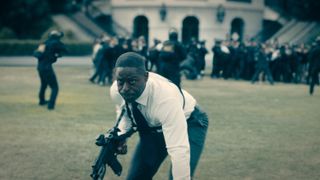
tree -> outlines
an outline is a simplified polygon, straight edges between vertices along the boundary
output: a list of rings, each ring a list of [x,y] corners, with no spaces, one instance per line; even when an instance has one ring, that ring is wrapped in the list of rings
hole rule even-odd
[[[50,16],[50,8],[47,1],[39,0],[17,0],[13,1],[2,1],[0,8],[0,25],[1,29],[5,27],[13,30],[19,39],[32,38],[39,38],[41,35],[52,23]]]
[[[72,0],[48,0],[48,3],[50,7],[52,13],[61,13],[65,11],[66,5],[71,4],[72,2]]]

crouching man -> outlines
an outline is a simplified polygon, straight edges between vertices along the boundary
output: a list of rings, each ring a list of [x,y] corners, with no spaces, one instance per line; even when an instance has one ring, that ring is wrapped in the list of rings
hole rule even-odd
[[[115,67],[115,80],[111,87],[110,92],[112,100],[116,103],[117,115],[120,116],[121,112],[126,112],[119,123],[120,134],[123,134],[132,128],[136,128],[140,138],[135,150],[129,170],[127,179],[131,180],[152,179],[168,154],[170,156],[172,167],[171,165],[170,179],[191,179],[194,173],[205,143],[206,134],[208,126],[208,119],[206,113],[202,112],[197,104],[196,100],[187,92],[179,88],[164,77],[151,72],[147,72],[145,66],[145,58],[135,53],[129,52],[122,55],[117,59]],[[125,143],[122,147],[126,148]]]

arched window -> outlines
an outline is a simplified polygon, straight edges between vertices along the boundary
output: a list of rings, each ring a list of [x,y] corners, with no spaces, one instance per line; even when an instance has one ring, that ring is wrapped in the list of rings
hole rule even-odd
[[[231,33],[231,38],[233,37],[235,33],[238,34],[239,37],[238,38],[239,41],[242,41],[243,40],[244,30],[244,22],[242,18],[234,18],[231,23],[231,30],[230,35]]]
[[[185,43],[190,43],[188,42],[192,39],[190,38],[195,38],[197,41],[199,38],[199,21],[196,17],[192,16],[188,16],[183,20],[182,33],[182,42]]]
[[[135,16],[133,27],[133,37],[136,38],[141,37],[139,36],[144,36],[147,43],[148,43],[149,31],[148,23],[148,19],[144,16],[137,16],[136,18]]]

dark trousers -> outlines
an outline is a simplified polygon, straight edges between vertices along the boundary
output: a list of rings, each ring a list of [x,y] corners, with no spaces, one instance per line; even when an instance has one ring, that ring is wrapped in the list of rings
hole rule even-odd
[[[268,80],[270,84],[273,84],[273,78],[269,68],[267,67],[258,67],[255,72],[255,73],[252,78],[251,82],[253,83],[258,80],[258,77],[261,72],[264,72],[267,77]]]
[[[150,180],[155,175],[161,164],[167,156],[167,152],[165,143],[163,133],[155,133],[157,132],[145,134],[139,133],[140,137],[140,140],[133,155],[127,179],[130,180]],[[187,121],[188,127],[188,132],[190,147],[190,163],[191,177],[193,177],[196,167],[201,155],[205,142],[206,134],[208,126],[208,120],[207,115],[196,108]],[[170,170],[169,179],[172,179],[171,171]]]
[[[319,78],[320,68],[316,69],[314,69],[311,73],[311,80],[309,88],[309,92],[311,96],[312,95],[314,91],[314,88],[316,84],[319,84]]]
[[[48,86],[51,88],[51,95],[48,103],[48,107],[54,108],[56,100],[58,93],[58,84],[56,76],[52,68],[48,70],[38,70],[39,75],[41,84],[40,86],[39,97],[39,103],[44,103],[45,101],[45,92]]]

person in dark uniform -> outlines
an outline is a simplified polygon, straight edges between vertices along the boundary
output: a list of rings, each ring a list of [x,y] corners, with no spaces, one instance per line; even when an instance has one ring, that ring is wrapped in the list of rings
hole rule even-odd
[[[235,66],[235,79],[244,79],[244,73],[247,54],[247,50],[244,43],[240,43],[238,48],[236,49]]]
[[[316,44],[314,48],[312,48],[310,52],[308,57],[309,59],[309,75],[311,79],[310,85],[309,87],[309,91],[310,95],[313,95],[314,91],[314,88],[316,84],[319,84],[319,80],[320,66],[320,35],[316,40]]]
[[[38,59],[38,63],[37,68],[39,74],[41,85],[40,84],[39,99],[39,105],[44,105],[48,104],[48,106],[47,106],[49,110],[53,110],[55,108],[55,104],[58,93],[58,84],[56,76],[52,66],[52,64],[56,62],[58,58],[62,56],[62,54],[66,52],[66,50],[65,45],[59,40],[63,37],[63,33],[55,30],[54,30],[49,33],[49,37],[44,43],[39,45],[38,49],[35,51],[34,56]],[[46,101],[45,96],[45,92],[48,86],[51,88],[51,95],[49,101]]]
[[[185,75],[186,79],[190,80],[194,80],[198,78],[199,76],[199,72],[197,68],[196,57],[195,58],[194,53],[189,52],[187,55],[186,59],[180,64],[180,69],[181,73]]]
[[[245,67],[244,68],[244,79],[247,80],[251,80],[252,77],[255,71],[255,55],[258,50],[258,48],[257,44],[254,39],[251,39],[247,48],[247,55],[245,59],[246,59]]]
[[[202,41],[198,44],[200,45],[199,48],[199,69],[202,76],[204,75],[205,71],[206,64],[205,57],[207,53],[208,55],[208,51],[205,44],[206,43],[205,39],[204,41]]]
[[[252,85],[258,78],[260,73],[263,72],[264,72],[267,77],[268,80],[271,85],[273,85],[274,84],[272,75],[270,71],[268,58],[266,54],[266,47],[264,45],[260,45],[259,51],[257,52],[256,56],[255,56],[257,60],[256,65],[255,73],[252,78],[251,83],[252,81]]]
[[[155,73],[147,72],[145,66],[145,58],[138,54],[133,52],[129,52],[120,56],[117,60],[115,68],[115,81],[110,89],[110,93],[111,99],[115,102],[117,111],[118,120],[119,135],[127,132],[135,128],[139,134],[139,141],[136,147],[128,173],[127,180],[148,180],[153,178],[165,158],[169,155],[171,160],[171,167],[170,179],[192,179],[198,162],[204,147],[208,123],[208,116],[199,107],[196,101],[187,91],[180,89],[174,84],[167,79]],[[117,148],[120,152],[127,147],[125,142],[121,142]]]
[[[148,59],[150,63],[149,62],[150,66],[148,68],[149,71],[153,71],[153,67],[155,66],[155,71],[157,72],[159,70],[159,66],[158,59],[160,50],[159,48],[161,45],[161,41],[157,39],[153,39],[155,40],[152,42],[154,42],[153,46],[149,48],[149,54]]]
[[[197,38],[192,37],[189,44],[188,43],[186,50],[187,48],[187,57],[180,65],[181,67],[183,62],[184,64],[185,60],[188,60],[190,62],[186,63],[194,67],[191,68],[195,70],[194,73],[190,73],[193,74],[195,74],[195,76],[197,79],[201,79],[201,72],[202,60],[200,56],[200,47],[199,42],[195,39]],[[185,65],[186,64],[182,65],[185,66]],[[187,79],[189,79],[188,77]],[[193,61],[190,61],[191,60]]]
[[[220,40],[215,40],[215,43],[213,47],[212,46],[212,51],[214,55],[213,57],[212,66],[211,78],[220,78],[221,75],[226,73],[226,62],[229,56],[229,49],[225,46],[222,45],[222,41]]]
[[[102,86],[106,85],[106,77],[108,77],[108,83],[111,84],[112,82],[112,69],[113,63],[112,65],[113,55],[113,49],[110,44],[110,38],[108,37],[104,37],[101,42],[101,46],[102,46],[99,50],[97,55],[96,62],[97,65],[95,73],[90,77],[89,81],[93,82],[94,83],[96,78],[98,78],[98,84]]]
[[[179,69],[180,65],[180,64],[186,57],[186,51],[182,44],[178,41],[178,34],[176,29],[171,29],[169,32],[169,40],[168,40],[164,42],[159,54],[159,68],[158,73],[163,76],[170,80],[179,87],[180,87],[181,81],[181,77]]]

